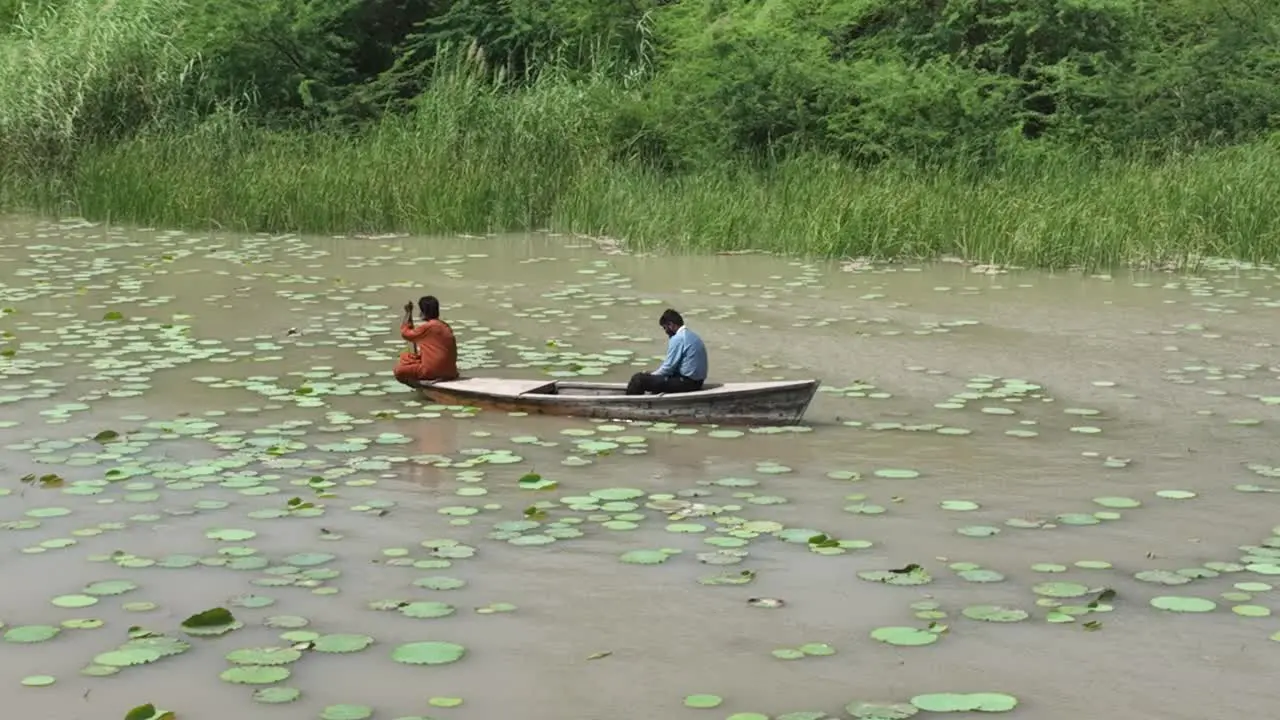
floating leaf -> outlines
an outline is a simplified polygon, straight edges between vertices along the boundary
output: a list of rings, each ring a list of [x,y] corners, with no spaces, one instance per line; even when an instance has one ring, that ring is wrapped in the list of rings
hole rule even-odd
[[[261,688],[253,692],[252,699],[260,703],[269,704],[277,704],[293,702],[300,698],[302,692],[295,688],[280,686]]]
[[[919,694],[911,699],[911,703],[918,708],[930,712],[1006,712],[1015,708],[1018,702],[1015,697],[1000,693],[972,693],[968,694],[952,693]]]
[[[994,605],[977,605],[964,608],[962,614],[971,619],[989,622],[1017,622],[1029,618],[1029,613],[1022,610]]]
[[[451,590],[460,588],[465,586],[466,582],[460,579],[442,576],[432,576],[419,579],[413,582],[414,585],[420,587],[433,590]]]
[[[871,632],[871,638],[891,645],[902,646],[919,646],[931,644],[937,642],[940,635],[932,631],[909,627],[894,626],[878,628]]]
[[[686,707],[701,709],[709,709],[717,707],[722,704],[723,700],[720,696],[705,694],[694,694],[685,697],[684,702]]]
[[[806,655],[815,656],[828,656],[836,654],[835,648],[828,644],[824,643],[807,643],[800,646],[799,650]]]
[[[287,667],[279,666],[267,666],[243,665],[230,668],[222,672],[219,676],[226,682],[238,684],[257,684],[262,685],[273,684],[287,679],[291,673]]]
[[[445,603],[430,601],[420,601],[406,604],[398,608],[401,613],[409,617],[422,619],[443,617],[454,614],[456,608]]]
[[[373,716],[373,709],[367,706],[348,704],[338,704],[327,706],[323,709],[320,715],[321,720],[365,720]]]
[[[98,598],[89,595],[77,594],[54,597],[50,603],[57,607],[72,609],[83,608],[97,604],[99,602]]]
[[[651,565],[664,563],[668,559],[669,555],[661,550],[633,550],[627,552],[620,556],[620,560],[625,563],[634,564]]]
[[[862,571],[857,574],[859,578],[873,582],[878,582],[892,585],[909,586],[923,585],[932,582],[932,578],[926,570],[917,564],[911,564],[899,569],[885,570],[872,570]]]
[[[61,628],[55,626],[37,625],[17,626],[10,628],[4,633],[3,638],[6,642],[22,644],[43,642],[53,638],[61,632]]]
[[[323,635],[315,639],[313,649],[318,652],[333,653],[346,653],[362,651],[374,642],[373,637],[357,634],[345,634],[344,633]]]
[[[137,588],[136,584],[127,580],[106,580],[92,583],[86,586],[83,591],[86,595],[103,596],[110,596],[123,594]]]
[[[1084,596],[1090,593],[1090,589],[1086,586],[1078,583],[1066,582],[1048,582],[1035,585],[1032,589],[1035,593],[1046,597],[1063,598],[1071,598]]]
[[[226,659],[230,662],[241,665],[281,665],[291,663],[301,658],[302,653],[296,649],[279,647],[260,647],[234,650],[227,654]]]
[[[466,653],[465,647],[453,643],[445,642],[428,641],[404,644],[396,648],[392,654],[392,659],[400,663],[420,665],[440,665],[453,663],[461,659]]]
[[[1196,597],[1159,596],[1151,599],[1150,603],[1153,607],[1170,612],[1193,613],[1210,612],[1216,608],[1216,603],[1210,600]]]

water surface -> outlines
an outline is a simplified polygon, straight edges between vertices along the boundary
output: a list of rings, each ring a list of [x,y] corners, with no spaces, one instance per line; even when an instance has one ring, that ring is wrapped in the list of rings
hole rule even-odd
[[[0,219],[0,420],[5,629],[92,619],[41,643],[0,643],[0,684],[20,717],[108,719],[150,702],[184,719],[318,717],[331,705],[367,705],[377,718],[572,720],[724,717],[749,712],[791,719],[844,716],[851,701],[905,702],[925,692],[1004,692],[1020,700],[1010,717],[1262,718],[1280,665],[1279,620],[1245,615],[1275,610],[1280,541],[1274,434],[1280,390],[1272,343],[1280,292],[1271,268],[1223,268],[1195,278],[1156,274],[1108,277],[977,272],[963,266],[861,267],[744,255],[670,258],[604,254],[591,242],[569,237],[329,238],[211,235]],[[539,418],[425,404],[390,380],[400,305],[430,291],[461,338],[464,372],[515,377],[588,377],[619,381],[656,363],[664,350],[656,317],[675,306],[709,343],[716,380],[819,377],[825,385],[802,428],[734,430]],[[272,616],[303,616],[303,633],[365,635],[373,643],[352,653],[319,652],[306,644],[281,685],[302,691],[293,704],[256,704],[254,686],[221,681],[232,650],[292,645]],[[81,674],[137,627],[190,641],[190,650],[99,678]],[[398,645],[424,641],[456,642],[468,652],[454,664],[416,667],[391,660]],[[186,637],[179,623],[211,607],[227,607],[244,626],[215,637]],[[121,579],[138,587],[76,609],[51,603],[96,581]],[[872,630],[896,626],[933,630],[936,643],[901,648],[871,639]],[[922,565],[933,582],[899,587],[860,578],[857,573]],[[961,611],[990,603],[1027,612],[1020,623],[974,621]],[[1213,612],[1176,614],[1150,606],[1156,596],[1213,600]],[[446,602],[455,612],[441,618],[406,618],[396,602]],[[785,660],[773,652],[823,642],[836,653]],[[658,565],[621,562],[626,552],[677,549]],[[691,693],[723,697],[714,710],[683,707]],[[1082,584],[1090,594],[1054,600],[1055,582]],[[519,486],[530,472],[559,484],[550,490]],[[707,584],[708,580],[753,571],[750,584]],[[817,533],[845,542],[839,550],[808,545]],[[22,687],[23,677],[53,675],[50,686]],[[753,607],[748,598],[782,598],[782,608]],[[245,540],[210,538],[225,529],[251,531]],[[462,699],[457,707],[432,707],[430,698]]]

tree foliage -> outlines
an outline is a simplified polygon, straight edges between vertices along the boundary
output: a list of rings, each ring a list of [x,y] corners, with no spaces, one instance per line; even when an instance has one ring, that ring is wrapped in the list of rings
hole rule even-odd
[[[458,72],[458,60],[484,68],[487,92],[518,93],[534,82],[612,82],[621,90],[590,111],[604,114],[615,154],[674,170],[728,154],[760,158],[798,151],[824,150],[861,163],[991,157],[1014,148],[1068,144],[1105,152],[1166,152],[1193,146],[1240,143],[1272,132],[1280,112],[1280,5],[1266,0],[209,0],[203,3],[75,0],[0,0],[0,62],[0,103],[12,103],[0,118],[0,146],[55,121],[65,136],[84,141],[153,123],[163,114],[201,117],[231,104],[272,125],[360,124],[393,113],[414,112],[444,74]],[[62,113],[47,104],[99,96],[103,102]],[[128,11],[131,21],[102,27],[101,19]],[[72,70],[89,61],[103,63],[85,76]]]

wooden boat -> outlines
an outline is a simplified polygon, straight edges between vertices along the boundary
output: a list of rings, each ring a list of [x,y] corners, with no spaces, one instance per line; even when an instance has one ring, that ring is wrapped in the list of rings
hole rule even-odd
[[[426,398],[438,403],[477,406],[534,413],[607,419],[766,425],[793,424],[801,420],[820,384],[819,380],[722,383],[707,383],[701,391],[665,394],[625,395],[626,383],[530,380],[475,377],[443,382],[425,383],[417,388]]]

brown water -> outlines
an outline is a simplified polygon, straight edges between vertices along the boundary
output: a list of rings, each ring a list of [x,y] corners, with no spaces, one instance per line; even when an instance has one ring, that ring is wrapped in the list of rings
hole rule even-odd
[[[1280,386],[1272,343],[1280,286],[1272,269],[1226,269],[1195,277],[980,274],[958,265],[861,269],[753,256],[669,258],[608,255],[575,238],[313,238],[187,234],[0,219],[0,330],[7,332],[0,365],[3,589],[0,616],[7,628],[98,618],[101,628],[67,628],[43,643],[0,643],[0,683],[16,717],[117,719],[144,702],[175,711],[180,719],[317,717],[330,704],[369,705],[376,717],[550,720],[721,718],[746,711],[793,719],[843,716],[851,700],[902,702],[925,692],[1004,692],[1020,699],[1011,718],[1187,718],[1268,716],[1280,667],[1279,619],[1233,614],[1232,606],[1280,609],[1263,584],[1280,568],[1276,435]],[[423,404],[390,380],[399,306],[427,291],[439,295],[461,340],[466,373],[526,377],[586,375],[621,381],[663,353],[656,315],[673,305],[709,343],[716,380],[817,377],[825,384],[803,428],[747,431],[546,419]],[[292,645],[263,621],[278,614],[306,617],[304,632],[367,634],[374,643],[352,654],[303,649],[283,685],[302,690],[292,705],[255,704],[253,686],[220,681],[233,649]],[[132,625],[190,640],[190,650],[101,678],[80,674],[97,656],[123,644]],[[433,667],[394,663],[397,645],[439,640],[466,646],[462,661]],[[218,637],[186,637],[178,625],[190,614],[227,606],[244,625]],[[71,610],[50,602],[98,580],[131,580],[138,588]],[[873,629],[936,624],[937,643],[899,648],[870,638]],[[1095,594],[1055,601],[1032,590],[1041,582],[1068,582],[1118,593],[1083,615]],[[914,563],[931,573],[931,584],[893,587],[857,575]],[[454,614],[427,620],[369,606],[387,600],[448,602]],[[1148,604],[1156,595],[1213,599],[1212,613],[1167,613]],[[1023,622],[978,622],[960,611],[984,603],[1026,610]],[[784,661],[771,651],[827,642],[837,654]],[[657,566],[621,562],[624,552],[681,549]],[[1166,585],[1134,578],[1144,570],[1184,570],[1185,584]],[[845,542],[848,551],[811,550],[804,540],[820,531]],[[998,583],[964,580],[961,561],[1001,573]],[[609,487],[651,494],[628,501],[582,498]],[[466,581],[456,589],[429,590],[412,583],[430,576]],[[688,694],[723,696],[717,709],[684,708]],[[516,480],[535,471],[558,488],[522,490]],[[209,530],[231,528],[257,533],[242,541],[209,539]],[[754,570],[748,585],[698,582]],[[20,477],[57,473],[51,487],[21,483]],[[751,597],[783,598],[781,609],[750,606]],[[53,686],[21,687],[31,675],[56,676]],[[1104,507],[1105,497],[1140,500],[1140,507]],[[462,698],[459,707],[432,708],[431,697]],[[876,476],[883,469],[915,470],[917,478]],[[522,523],[525,509],[540,501],[546,514]],[[977,503],[975,510],[942,509],[946,500]],[[476,612],[492,603],[512,603],[514,612]],[[290,497],[317,507],[287,514]]]

